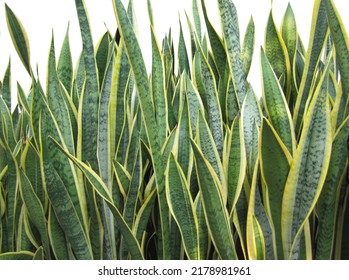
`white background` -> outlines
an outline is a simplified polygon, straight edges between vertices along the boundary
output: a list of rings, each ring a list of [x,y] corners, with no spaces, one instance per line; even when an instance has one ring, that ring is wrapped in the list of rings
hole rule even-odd
[[[31,57],[31,62],[34,70],[37,64],[42,82],[45,86],[47,61],[49,48],[53,30],[54,34],[57,59],[69,21],[70,23],[70,38],[74,64],[75,64],[82,48],[74,0],[0,0],[0,81],[3,77],[10,56],[12,65],[12,89],[16,96],[16,80],[20,83],[25,91],[29,90],[31,81],[20,61],[12,44],[5,19],[4,3],[6,2],[19,18],[26,29],[30,43]],[[254,19],[256,28],[256,40],[252,68],[248,78],[259,96],[261,92],[259,63],[259,46],[264,44],[264,32],[271,6],[271,0],[235,0],[239,18],[241,38],[242,41],[246,27],[251,15]],[[179,16],[182,22],[184,29],[187,25],[184,10],[191,18],[191,0],[152,0],[156,34],[160,43],[166,33],[171,27],[176,51],[178,39]],[[280,26],[283,15],[289,1],[293,9],[296,17],[299,34],[307,48],[314,0],[273,0],[273,13],[276,25]],[[106,26],[113,33],[116,29],[116,22],[113,9],[112,0],[85,0],[88,11],[95,46],[106,30]],[[151,66],[151,51],[149,25],[146,0],[134,0],[140,43],[148,70]],[[221,34],[216,0],[205,0],[210,19],[216,29]],[[346,0],[334,0],[345,24],[349,29],[348,5]],[[189,48],[189,33],[185,30],[187,44]],[[129,1],[123,0],[125,6]]]

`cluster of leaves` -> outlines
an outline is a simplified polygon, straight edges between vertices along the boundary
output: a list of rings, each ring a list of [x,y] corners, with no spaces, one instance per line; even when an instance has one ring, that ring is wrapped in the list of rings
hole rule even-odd
[[[9,31],[19,56],[32,79],[32,85],[27,95],[17,83],[18,102],[11,113],[11,68],[9,64],[1,86],[0,113],[0,259],[341,259],[349,257],[348,172],[348,150],[349,40],[333,0],[315,0],[308,50],[303,47],[291,6],[286,10],[280,30],[276,26],[271,12],[267,22],[265,44],[260,53],[262,96],[260,102],[247,79],[253,55],[255,30],[253,20],[249,22],[241,46],[237,12],[232,0],[218,0],[222,30],[220,35],[208,19],[204,0],[193,0],[193,22],[188,19],[190,35],[190,50],[186,45],[181,27],[178,47],[175,52],[171,32],[164,38],[160,47],[154,31],[154,23],[150,0],[148,4],[152,47],[152,69],[148,76],[134,27],[133,1],[125,10],[121,0],[113,0],[118,29],[114,34],[106,32],[95,47],[92,40],[86,9],[83,0],[75,0],[83,44],[80,59],[74,69],[70,49],[68,31],[56,63],[54,39],[49,52],[46,90],[30,66],[30,49],[24,26],[6,4],[6,15]]]

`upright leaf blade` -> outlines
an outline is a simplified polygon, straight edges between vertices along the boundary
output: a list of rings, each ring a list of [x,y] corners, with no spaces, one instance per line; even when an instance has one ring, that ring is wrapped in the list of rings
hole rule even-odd
[[[285,258],[297,258],[299,248],[297,248],[298,239],[306,221],[315,205],[318,199],[326,177],[326,173],[329,165],[331,150],[331,127],[329,106],[327,96],[327,89],[328,73],[326,70],[319,84],[305,117],[303,130],[300,141],[291,164],[290,171],[286,183],[282,203],[282,233],[284,252]]]

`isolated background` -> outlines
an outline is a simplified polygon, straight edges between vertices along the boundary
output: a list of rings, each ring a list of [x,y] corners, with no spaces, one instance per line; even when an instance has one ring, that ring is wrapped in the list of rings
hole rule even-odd
[[[0,81],[2,79],[10,57],[12,66],[12,89],[15,97],[17,92],[16,88],[17,80],[25,90],[29,91],[31,80],[20,61],[12,44],[5,18],[4,4],[7,3],[21,21],[25,28],[30,42],[31,62],[33,66],[38,65],[39,73],[43,84],[45,84],[48,53],[53,29],[57,58],[69,21],[70,27],[70,40],[74,64],[76,63],[82,47],[74,0],[0,0]],[[239,18],[241,38],[242,41],[249,18],[253,16],[256,29],[256,41],[252,67],[248,78],[258,95],[261,95],[261,87],[259,63],[259,46],[264,44],[264,33],[266,24],[271,7],[271,0],[235,0]],[[171,27],[174,40],[176,52],[179,33],[179,17],[182,21],[188,48],[189,46],[189,35],[187,31],[185,12],[191,17],[192,13],[192,0],[152,0],[155,29],[159,43]],[[292,6],[297,21],[298,31],[307,49],[314,0],[273,0],[273,13],[276,24],[279,27],[288,3]],[[113,9],[112,0],[84,0],[88,11],[93,38],[95,45],[107,29],[113,32],[116,30],[116,22]],[[151,70],[151,54],[150,31],[147,8],[147,0],[134,0],[135,11],[138,25],[139,40],[148,70]],[[209,17],[219,34],[221,35],[218,9],[216,0],[205,0]],[[349,15],[348,1],[342,0],[334,0],[346,27],[349,28]],[[126,7],[128,0],[123,0]]]

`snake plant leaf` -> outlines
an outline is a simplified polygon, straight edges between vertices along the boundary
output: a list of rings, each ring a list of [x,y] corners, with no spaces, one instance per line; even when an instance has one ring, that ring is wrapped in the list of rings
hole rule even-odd
[[[214,141],[213,136],[204,117],[202,112],[200,112],[197,127],[197,132],[196,139],[199,147],[206,159],[214,170],[220,181],[222,189],[221,190],[224,203],[227,201],[227,190],[226,179],[224,175],[223,168],[219,153]]]
[[[100,88],[102,86],[104,77],[107,69],[109,60],[110,52],[113,53],[113,44],[110,48],[111,37],[108,31],[102,35],[96,46],[96,51],[95,58],[98,76],[99,84]]]
[[[266,29],[265,42],[265,53],[278,79],[279,79],[283,76],[286,82],[281,84],[285,96],[288,101],[290,96],[291,76],[291,66],[286,46],[279,31],[276,26],[274,20],[272,10],[269,15]]]
[[[122,129],[126,123],[126,110],[127,99],[129,96],[127,87],[130,77],[130,66],[128,61],[124,44],[120,41],[116,56],[114,66],[112,82],[112,88],[110,93],[109,110],[109,116],[110,114],[109,123],[110,137],[111,141],[110,144],[110,148],[111,154],[116,154],[117,146],[121,140]]]
[[[190,74],[190,67],[189,60],[188,56],[187,49],[183,33],[183,30],[181,21],[179,21],[180,29],[178,47],[178,74],[180,75],[185,71],[189,76]]]
[[[199,114],[199,110],[204,111],[204,106],[201,98],[196,88],[193,84],[189,76],[187,74],[186,79],[186,93],[185,91],[189,111],[192,134],[195,135],[196,133],[196,125]]]
[[[7,164],[6,177],[6,185],[11,187],[6,187],[6,198],[5,202],[6,212],[5,216],[6,216],[6,233],[5,237],[7,238],[2,241],[6,244],[7,251],[15,251],[15,235],[17,220],[17,214],[16,214],[19,201],[19,183],[18,174],[19,176],[18,166],[17,162],[8,145],[3,145],[5,144],[0,142],[4,148]]]
[[[201,18],[199,11],[198,2],[198,0],[192,0],[192,7],[193,17],[194,21],[195,31],[200,41],[202,38]]]
[[[230,213],[235,210],[236,204],[241,192],[246,173],[246,153],[244,140],[243,135],[243,130],[242,123],[241,119],[235,119],[228,137],[226,155],[228,155],[226,166],[227,182],[228,195],[229,211]]]
[[[81,161],[72,155],[65,149],[55,140],[52,138],[49,139],[59,148],[61,152],[69,158],[83,173],[89,181],[91,185],[94,189],[99,195],[107,204],[109,208],[112,212],[114,216],[116,222],[120,230],[123,235],[128,246],[129,251],[133,259],[143,259],[143,257],[139,244],[135,238],[130,228],[122,216],[121,212],[116,208],[114,203],[112,199],[112,196],[106,185],[105,185],[100,177],[93,171],[91,167]]]
[[[115,60],[112,54],[108,60],[107,65],[103,79],[103,83],[101,87],[101,93],[99,106],[98,127],[99,128],[98,135],[98,144],[97,153],[99,169],[99,173],[102,179],[107,186],[110,191],[112,187],[112,162],[113,154],[110,150],[111,145],[110,128],[109,124],[110,120],[110,111],[109,111],[111,91],[113,80],[112,82],[114,66],[113,68]]]
[[[221,78],[224,77],[225,72],[225,68],[227,57],[227,56],[222,40],[219,36],[217,32],[214,28],[208,17],[207,11],[205,3],[205,0],[201,0],[201,5],[203,13],[207,31],[212,51],[214,57],[215,63],[220,74]]]
[[[241,106],[245,97],[247,92],[246,83],[246,78],[244,74],[242,61],[241,58],[241,54],[240,39],[238,21],[236,8],[231,0],[218,0],[218,4],[221,22],[226,46],[226,50],[229,64],[237,97],[238,97],[239,105]]]
[[[326,43],[326,39],[328,35],[328,23],[326,13],[326,5],[325,1],[319,0],[315,0],[314,4],[310,36],[309,41],[308,49],[306,53],[305,63],[303,73],[295,106],[294,110],[293,119],[296,134],[299,135],[300,130],[305,112],[305,108],[307,100],[313,95],[311,88],[315,80],[316,76],[315,74],[321,58],[322,51]]]
[[[34,256],[34,253],[27,251],[21,251],[17,252],[9,252],[0,254],[0,260],[32,260]]]
[[[115,0],[113,3],[114,10],[122,39],[125,45],[126,52],[134,75],[136,85],[145,126],[145,129],[150,147],[158,192],[157,192],[159,200],[160,208],[161,225],[162,229],[161,234],[162,234],[161,245],[163,248],[163,258],[165,259],[170,256],[170,248],[168,248],[170,241],[169,211],[166,203],[164,173],[165,166],[162,159],[160,143],[157,134],[157,124],[151,98],[149,95],[150,89],[147,73],[141,50],[132,26],[127,16],[125,8],[120,0]]]
[[[61,90],[61,88],[57,73],[56,66],[55,49],[53,35],[52,33],[52,38],[48,63],[47,84],[47,101],[51,111],[57,124],[60,129],[63,139],[67,147],[71,153],[75,153],[75,148],[70,115],[65,100],[63,96],[64,94]]]
[[[328,22],[331,33],[331,37],[333,40],[336,49],[338,64],[340,72],[343,93],[343,97],[345,101],[347,106],[345,115],[347,115],[348,107],[348,101],[349,79],[349,67],[347,63],[349,57],[348,53],[349,47],[349,40],[348,35],[342,20],[336,7],[332,0],[322,1],[325,3]]]
[[[291,114],[285,96],[273,69],[263,49],[261,49],[261,64],[263,84],[263,98],[265,106],[266,111],[271,123],[287,148],[292,155],[296,147],[296,142],[293,124]]]
[[[200,194],[200,192],[199,191],[194,201],[195,213],[195,214],[197,218],[198,224],[199,246],[200,252],[199,254],[201,259],[207,259],[209,252],[209,248],[211,244],[211,240],[209,236],[209,230],[206,221],[205,214],[203,206],[202,198]]]
[[[0,126],[1,130],[0,132],[0,136],[3,140],[5,142],[8,144],[10,149],[12,150],[16,147],[17,142],[15,134],[11,115],[10,110],[7,106],[5,101],[1,95],[0,98],[0,112],[2,120],[1,119]]]
[[[244,140],[245,144],[246,152],[247,163],[249,167],[253,169],[254,165],[255,164],[251,161],[251,157],[253,149],[253,145],[254,139],[258,139],[254,132],[256,126],[260,127],[262,119],[262,112],[252,87],[250,87],[248,91],[242,106],[241,114],[243,130]]]
[[[158,137],[159,145],[162,146],[166,139],[168,130],[167,126],[168,122],[167,117],[168,117],[167,108],[167,95],[165,91],[164,69],[162,57],[158,43],[156,37],[154,28],[152,25],[151,29],[152,55],[152,80],[151,87],[153,96],[155,113],[157,123],[158,131]]]
[[[113,172],[112,165],[113,155],[110,150],[111,146],[111,139],[109,121],[110,123],[109,107],[112,84],[112,80],[114,67],[113,68],[114,59],[114,55],[111,51],[108,58],[106,69],[104,69],[104,76],[102,80],[100,102],[99,106],[98,127],[99,128],[98,135],[98,141],[97,154],[99,170],[99,173],[103,181],[111,192],[112,191],[113,183]],[[105,216],[103,217],[105,225],[105,235],[106,240],[110,245],[110,258],[116,258],[115,243],[115,238],[114,223],[112,214],[104,202],[104,210]]]
[[[261,260],[266,259],[266,246],[264,238],[264,234],[255,212],[258,211],[258,205],[256,208],[256,203],[258,199],[257,196],[259,196],[257,177],[258,177],[258,163],[257,161],[254,168],[254,172],[251,188],[247,215],[246,230],[247,249],[249,260]]]
[[[10,111],[12,110],[11,105],[11,60],[10,58],[3,78],[2,85],[3,86],[0,86],[2,97],[4,100],[6,105],[9,109]]]
[[[18,18],[7,4],[5,4],[6,19],[8,28],[11,36],[12,41],[19,56],[25,68],[29,74],[30,75],[32,75],[32,72],[30,64],[30,48],[28,39],[26,31],[20,20]]]
[[[190,141],[190,138],[192,138],[192,133],[190,120],[189,116],[190,112],[189,111],[189,107],[186,101],[185,101],[179,120],[178,126],[176,132],[176,148],[177,156],[177,160],[182,170],[185,175],[185,178],[189,179],[192,169],[192,153]]]
[[[191,140],[191,142],[195,157],[196,169],[198,175],[198,179],[206,221],[210,234],[210,236],[214,244],[217,251],[222,259],[237,259],[234,243],[229,222],[229,216],[224,204],[222,195],[220,190],[221,188],[219,179],[215,172],[195,142]]]
[[[298,238],[305,224],[319,197],[322,188],[325,181],[330,159],[332,136],[328,101],[327,96],[328,68],[327,67],[317,88],[306,115],[305,116],[304,125],[300,140],[292,162],[290,168],[289,174],[285,185],[282,206],[281,220],[284,255],[286,259],[293,258],[297,258],[299,248],[295,246],[299,239]]]
[[[146,231],[147,225],[148,227],[149,218],[153,209],[156,196],[156,188],[154,188],[147,197],[143,203],[136,216],[133,228],[133,232],[137,239],[140,244],[141,242],[142,236]]]
[[[78,144],[78,156],[82,158],[82,160],[89,162],[94,170],[98,170],[97,163],[97,146],[98,124],[98,120],[99,88],[97,70],[92,37],[90,30],[89,21],[86,10],[85,4],[83,0],[75,0],[76,9],[79,21],[83,46],[83,53],[84,65],[86,76],[85,84],[80,103],[80,111],[81,117],[78,124],[79,129]]]
[[[345,170],[346,163],[348,159],[348,150],[347,143],[349,132],[349,119],[348,116],[339,128],[333,140],[331,157],[327,174],[323,189],[320,195],[316,210],[319,220],[316,247],[316,252],[315,259],[324,259],[326,260],[331,259],[334,249],[335,227],[337,205],[337,195],[341,186],[341,179]]]
[[[245,78],[246,77],[248,76],[252,62],[253,52],[254,52],[255,38],[255,26],[254,21],[252,15],[248,23],[244,37],[244,38],[241,51],[241,57],[243,68]]]
[[[189,259],[194,260],[200,259],[199,239],[198,230],[198,222],[196,217],[194,205],[186,178],[179,164],[172,153],[169,159],[166,175],[166,193],[170,211],[175,220],[178,225],[184,245],[184,249]]]
[[[57,65],[57,74],[60,81],[63,85],[69,94],[71,94],[72,89],[73,73],[73,66],[71,50],[70,46],[69,33],[70,26],[68,23],[68,25],[64,39],[62,44]]]
[[[298,41],[298,34],[295,16],[292,8],[290,2],[287,6],[285,13],[282,20],[281,29],[281,34],[284,42],[287,49],[287,52],[289,56],[290,66],[292,67],[295,57],[297,49]]]
[[[69,259],[69,255],[67,245],[67,241],[64,232],[59,223],[55,213],[52,207],[52,205],[49,209],[47,230],[49,235],[50,241],[50,245],[52,249],[54,255],[57,260],[67,260]]]
[[[47,221],[46,220],[44,211],[43,206],[35,193],[32,185],[22,169],[19,169],[19,175],[20,180],[19,185],[22,199],[27,209],[28,216],[32,222],[39,231],[42,242],[43,247],[47,258],[50,259],[50,253],[49,238],[46,226]]]
[[[42,143],[41,162],[49,199],[57,216],[57,218],[66,236],[72,247],[77,259],[92,259],[92,250],[87,236],[84,230],[84,228],[76,211],[72,200],[62,180],[53,165],[48,150],[47,141],[45,137],[41,138]]]
[[[289,171],[292,158],[290,153],[281,140],[280,137],[267,119],[263,119],[260,136],[260,145],[259,145],[261,173],[262,179],[266,185],[268,194],[269,215],[271,218],[273,226],[273,234],[275,239],[277,255],[277,259],[284,259],[281,230],[281,217],[282,199],[285,185]]]
[[[125,45],[126,50],[134,76],[140,100],[140,104],[142,109],[142,114],[144,118],[145,126],[152,155],[152,159],[155,170],[158,191],[158,195],[160,196],[162,211],[166,212],[164,192],[164,177],[163,173],[164,167],[163,161],[161,155],[161,151],[157,137],[156,132],[157,131],[155,117],[151,99],[149,95],[149,82],[146,73],[146,69],[139,45],[131,25],[127,17],[125,9],[121,1],[119,0],[114,0],[114,10],[120,30],[121,36]],[[164,229],[166,229],[166,225]]]
[[[36,251],[33,257],[33,260],[44,260],[44,252],[43,247],[40,246]]]
[[[217,150],[221,158],[222,155],[223,145],[223,139],[222,116],[218,96],[216,83],[211,69],[206,58],[204,56],[202,48],[199,46],[200,52],[196,58],[200,61],[200,75],[203,82],[203,87],[205,98],[207,105],[206,109],[208,116],[208,123],[214,139]]]

